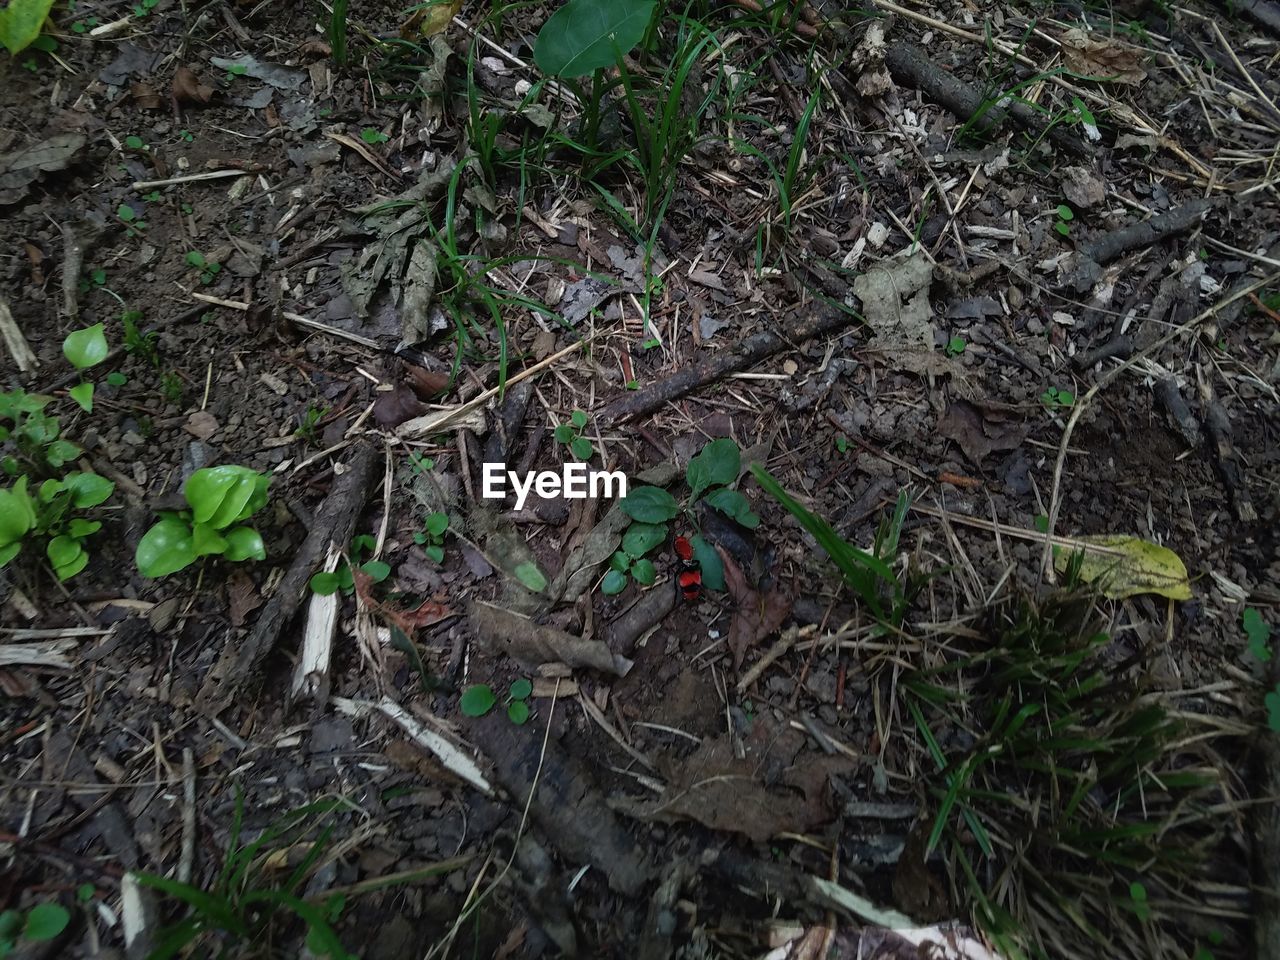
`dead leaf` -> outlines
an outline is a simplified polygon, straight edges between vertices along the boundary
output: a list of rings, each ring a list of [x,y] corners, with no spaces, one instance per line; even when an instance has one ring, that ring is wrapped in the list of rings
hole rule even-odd
[[[792,599],[782,594],[776,583],[763,595],[750,586],[740,566],[724,548],[717,544],[716,548],[723,561],[726,590],[736,603],[726,643],[733,654],[735,670],[739,669],[748,650],[780,628],[790,614]]]
[[[212,98],[215,92],[213,87],[200,81],[195,72],[187,66],[179,66],[176,71],[172,83],[172,97],[179,103],[189,103],[208,104]]]
[[[235,58],[212,57],[211,62],[216,66],[225,70],[235,67],[244,67],[243,73],[253,78],[261,80],[278,89],[291,91],[297,90],[308,77],[307,71],[270,62],[260,62],[253,56],[248,54]]]
[[[155,89],[145,82],[135,81],[130,84],[130,94],[134,101],[136,106],[144,110],[159,110],[162,105],[162,99]]]
[[[1072,72],[1092,78],[1137,85],[1148,76],[1141,66],[1142,51],[1138,48],[1111,38],[1091,34],[1079,29],[1071,29],[1061,33],[1062,52],[1067,65]]]
[[[893,90],[894,86],[884,62],[885,40],[883,22],[872,20],[851,57],[851,68],[858,76],[854,86],[860,95],[868,98],[882,96]]]
[[[66,168],[87,142],[83,133],[68,132],[56,134],[42,141],[0,156],[0,205],[15,203],[24,196],[28,185],[42,172],[60,171]]]
[[[227,591],[230,621],[233,627],[242,627],[249,615],[265,602],[259,593],[253,580],[246,572],[237,570],[232,573],[227,582]]]
[[[1054,567],[1060,572],[1067,570],[1078,544],[1084,552],[1079,575],[1083,581],[1096,584],[1105,596],[1112,599],[1121,599],[1145,593],[1152,593],[1180,601],[1191,600],[1192,594],[1185,565],[1178,555],[1168,548],[1135,537],[1122,535],[1100,535],[1073,538],[1073,543],[1054,550]]]
[[[404,384],[398,384],[390,391],[380,393],[374,403],[373,418],[382,429],[392,429],[416,417],[423,415],[427,409],[417,397],[411,387]]]
[[[43,251],[37,246],[29,242],[23,242],[24,249],[31,267],[31,282],[36,288],[44,285],[45,277],[42,264],[45,258]]]
[[[444,32],[462,7],[462,0],[453,0],[449,3],[440,2],[420,5],[414,14],[407,19],[400,27],[400,37],[405,40],[413,40],[415,34],[421,37],[429,37]]]
[[[1020,446],[1030,428],[1018,418],[1015,411],[1004,410],[994,405],[983,405],[963,400],[952,401],[938,423],[937,433],[956,442],[969,460],[978,467],[990,453],[1015,449]]]
[[[200,440],[208,440],[219,428],[219,424],[215,416],[207,411],[196,411],[189,416],[184,424],[184,429],[190,434]]]
[[[932,265],[922,252],[918,251],[909,257],[884,261],[854,279],[853,291],[862,304],[862,314],[876,333],[872,346],[889,353],[933,350],[934,341],[928,292],[932,278]]]
[[[407,384],[418,398],[424,402],[433,398],[449,387],[450,377],[447,372],[428,370],[418,365],[406,362],[403,366],[404,377]]]

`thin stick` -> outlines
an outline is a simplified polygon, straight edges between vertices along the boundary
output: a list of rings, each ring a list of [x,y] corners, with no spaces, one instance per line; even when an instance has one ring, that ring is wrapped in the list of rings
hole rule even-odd
[[[149,181],[137,181],[132,184],[133,190],[147,190],[155,188],[192,182],[250,175],[245,171],[238,168],[233,170],[210,171],[171,178]]]

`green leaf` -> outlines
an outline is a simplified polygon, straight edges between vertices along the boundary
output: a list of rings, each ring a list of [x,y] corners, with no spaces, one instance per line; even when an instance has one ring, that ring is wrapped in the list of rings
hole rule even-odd
[[[1265,696],[1264,703],[1268,712],[1268,725],[1270,730],[1280,734],[1280,685],[1277,685],[1276,689]]]
[[[66,535],[51,538],[47,545],[46,552],[55,573],[60,581],[65,581],[82,571],[88,563],[89,557],[78,540]]]
[[[620,509],[633,519],[644,523],[657,524],[672,519],[680,513],[679,505],[672,495],[662,488],[650,486],[642,486],[631,490],[619,503]]]
[[[255,512],[266,500],[266,490],[271,478],[244,466],[224,465],[195,471],[186,483],[184,494],[193,511],[193,519],[199,523],[208,523],[216,529],[223,529]]]
[[[130,135],[125,138],[124,144],[127,148],[135,150],[142,150],[145,146],[144,141],[136,135]]]
[[[127,223],[131,223],[137,219],[137,214],[130,205],[122,203],[117,207],[117,215],[119,219]]]
[[[523,725],[528,721],[530,714],[530,709],[527,703],[522,700],[515,700],[507,706],[507,714],[510,721],[516,725]]]
[[[100,521],[91,521],[80,518],[72,518],[67,527],[67,535],[72,537],[78,540],[82,540],[101,530],[102,524]]]
[[[195,523],[192,527],[192,548],[197,557],[209,555],[223,555],[228,545],[226,540],[212,525],[201,523]]]
[[[576,458],[582,461],[586,461],[590,460],[594,453],[594,448],[592,442],[588,439],[584,437],[576,437],[570,443],[570,450]]]
[[[449,519],[446,513],[440,512],[429,514],[425,521],[425,529],[433,537],[441,537],[449,527]]]
[[[99,505],[111,497],[115,487],[115,483],[95,473],[78,471],[67,474],[62,481],[65,488],[70,492],[72,505],[78,509],[86,509]]]
[[[635,561],[630,570],[632,576],[637,583],[647,586],[652,585],[656,579],[656,570],[652,561],[646,558]]]
[[[555,441],[564,444],[568,444],[576,437],[573,428],[567,424],[561,424],[556,427],[553,433]]]
[[[513,573],[517,580],[529,590],[535,593],[541,593],[547,587],[547,581],[545,576],[535,563],[531,561],[525,561],[515,566]]]
[[[513,682],[510,687],[509,692],[510,697],[516,700],[525,700],[532,694],[532,682],[525,678],[520,678]]]
[[[239,526],[226,531],[225,536],[227,546],[223,555],[229,562],[242,562],[248,560],[266,560],[265,545],[259,532],[253,528],[245,526]]]
[[[460,710],[466,717],[481,717],[488,713],[496,703],[496,698],[491,688],[487,684],[471,685],[465,689],[460,700]]]
[[[71,364],[78,369],[84,369],[102,362],[108,354],[109,350],[102,322],[70,333],[63,341],[63,353]]]
[[[48,941],[54,939],[66,929],[70,919],[70,913],[58,903],[39,903],[28,911],[22,937],[34,941]]]
[[[16,542],[0,548],[0,568],[2,568],[15,558],[20,551],[22,546],[20,542]]]
[[[73,443],[60,439],[49,444],[45,450],[45,458],[52,467],[60,467],[79,456],[82,452],[81,448]]]
[[[623,572],[615,569],[610,569],[604,576],[601,582],[601,590],[604,595],[611,596],[621,593],[626,588],[628,581],[627,575]]]
[[[584,76],[602,68],[615,65],[641,41],[653,15],[655,4],[652,0],[570,0],[548,19],[539,32],[534,47],[534,58],[539,68],[549,75],[570,78]]]
[[[1065,204],[1059,204],[1056,209],[1056,213],[1061,220],[1069,222],[1074,220],[1074,213],[1072,209]]]
[[[369,560],[360,566],[361,571],[365,573],[371,577],[375,583],[380,583],[388,578],[391,572],[391,566],[386,562],[379,560]]]
[[[323,596],[333,595],[339,589],[339,578],[337,572],[320,571],[314,574],[309,581],[309,586],[314,593]]]
[[[128,378],[122,373],[118,371],[112,371],[106,378],[109,385],[115,387],[119,387],[124,385],[128,382]]]
[[[93,406],[94,384],[90,383],[81,383],[69,389],[68,394],[81,408],[87,412],[92,412]]]
[[[436,564],[442,563],[444,558],[444,548],[438,545],[431,545],[424,548],[425,555]]]
[[[747,527],[753,529],[759,525],[760,518],[752,512],[750,503],[745,496],[738,491],[723,487],[711,491],[702,501]]]
[[[193,546],[191,526],[182,520],[166,519],[155,523],[141,539],[136,550],[135,561],[140,573],[146,578],[157,578],[169,575],[185,568],[197,559]]]
[[[617,551],[611,557],[609,561],[609,569],[624,572],[629,569],[632,559],[625,551]]]
[[[686,471],[687,481],[691,491],[690,500],[696,500],[701,493],[709,487],[732,483],[737,479],[741,465],[741,455],[737,445],[732,439],[722,438],[709,442],[696,457],[691,459]]]
[[[581,410],[574,410],[571,415],[571,423],[580,430],[586,427],[588,420],[587,414]]]
[[[1262,617],[1261,613],[1255,608],[1247,608],[1242,615],[1242,625],[1248,640],[1248,648],[1255,658],[1264,663],[1270,661],[1272,654],[1269,645],[1271,630]]]
[[[663,542],[667,539],[668,531],[666,524],[653,524],[636,522],[631,524],[623,536],[621,545],[623,555],[633,558],[640,558]]]
[[[703,588],[718,591],[724,591],[726,587],[723,561],[716,549],[700,535],[696,535],[690,539],[695,561],[701,570]]]
[[[191,251],[187,253],[185,260],[188,265],[203,269],[206,265],[205,257],[198,251]]]
[[[36,524],[35,508],[27,488],[28,480],[24,474],[10,489],[0,489],[0,547],[6,547],[19,542]]]
[[[16,55],[29,46],[36,40],[53,4],[53,0],[10,0],[6,9],[0,10],[0,43],[6,47],[10,54]]]
[[[86,882],[78,886],[76,892],[76,899],[82,903],[86,903],[93,899],[96,892],[95,886],[92,883]]]

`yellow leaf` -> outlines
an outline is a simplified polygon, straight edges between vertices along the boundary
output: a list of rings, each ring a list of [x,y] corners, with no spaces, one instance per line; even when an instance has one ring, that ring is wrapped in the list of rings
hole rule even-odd
[[[1084,554],[1080,575],[1085,582],[1095,583],[1105,596],[1116,600],[1144,593],[1153,593],[1176,600],[1190,600],[1192,595],[1185,564],[1175,553],[1167,548],[1135,537],[1120,535],[1098,535],[1070,539],[1068,546],[1055,548],[1055,568],[1060,572],[1065,570],[1074,553],[1083,550]]]
[[[436,0],[425,4],[414,12],[412,16],[400,27],[400,34],[403,39],[410,39],[415,32],[425,38],[443,32],[462,8],[462,0]]]

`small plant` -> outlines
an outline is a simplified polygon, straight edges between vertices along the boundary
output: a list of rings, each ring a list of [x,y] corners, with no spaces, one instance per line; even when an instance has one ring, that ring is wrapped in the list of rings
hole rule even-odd
[[[151,12],[158,4],[160,0],[140,0],[133,8],[133,14],[140,18],[148,16]]]
[[[32,943],[48,942],[58,937],[68,926],[71,914],[59,904],[52,902],[38,903],[25,913],[12,909],[0,912],[0,958],[8,957],[16,950],[20,940]]]
[[[1139,920],[1144,922],[1150,919],[1151,913],[1151,908],[1149,903],[1145,886],[1141,882],[1135,881],[1129,885],[1129,908]]]
[[[71,25],[71,30],[75,33],[83,35],[98,25],[99,21],[96,17],[89,17],[83,19],[74,21]]]
[[[0,461],[0,468],[10,476],[28,473],[40,477],[52,476],[82,452],[78,446],[62,438],[60,420],[44,413],[44,408],[53,400],[49,396],[29,394],[21,390],[0,393],[0,444],[12,444],[12,452],[5,452]]]
[[[1258,660],[1264,664],[1272,658],[1272,652],[1269,645],[1271,630],[1270,626],[1265,622],[1260,612],[1255,608],[1247,608],[1242,615],[1242,625],[1247,638],[1249,652]]]
[[[426,517],[423,530],[414,534],[413,538],[415,543],[423,547],[425,553],[429,559],[438,564],[443,561],[444,555],[443,540],[449,525],[449,519],[446,513],[440,512],[435,512]]]
[[[656,524],[632,522],[623,536],[620,550],[614,553],[609,564],[610,568],[601,581],[601,591],[606,595],[616,595],[624,590],[628,582],[628,575],[638,583],[645,586],[652,585],[656,579],[656,567],[645,555],[666,540],[668,532],[666,523]]]
[[[83,370],[101,363],[105,360],[109,352],[103,324],[99,323],[70,333],[63,341],[63,352],[68,361],[78,370]],[[92,412],[93,405],[94,383],[86,381],[70,388],[68,394],[85,412]]]
[[[240,465],[224,465],[195,471],[185,485],[183,493],[190,509],[160,512],[161,519],[148,530],[138,544],[135,560],[143,577],[160,578],[182,570],[203,556],[219,555],[231,562],[265,559],[266,553],[261,534],[242,523],[266,504],[271,477]]]
[[[435,462],[433,458],[429,457],[424,454],[415,451],[409,453],[408,458],[411,471],[414,476],[420,476],[425,474],[434,468]]]
[[[176,372],[167,371],[162,374],[160,379],[161,393],[169,403],[180,403],[183,395],[183,380]]]
[[[1059,204],[1056,209],[1057,219],[1054,225],[1054,230],[1064,237],[1069,236],[1070,232],[1070,222],[1074,220],[1075,216],[1072,208],[1065,204]]]
[[[327,408],[323,408],[310,403],[301,416],[299,426],[294,435],[299,439],[314,445],[318,445],[319,441],[318,425],[327,412]]]
[[[149,149],[142,138],[136,135],[130,135],[125,138],[124,145],[127,149],[137,152],[145,152]]]
[[[351,594],[354,590],[355,584],[352,566],[366,574],[376,583],[384,581],[391,573],[391,566],[383,561],[372,559],[365,560],[364,556],[376,548],[376,539],[369,535],[364,534],[354,537],[349,546],[346,558],[340,561],[334,571],[319,571],[310,578],[309,585],[313,592],[319,595],[328,596],[340,590],[345,594]]]
[[[946,355],[950,357],[957,357],[964,353],[967,346],[967,342],[964,338],[957,335],[950,338],[945,348]]]
[[[124,333],[123,346],[125,352],[145,361],[151,366],[158,369],[160,365],[160,358],[158,346],[159,334],[153,331],[143,332],[139,325],[144,315],[139,311],[127,311],[120,316]]]
[[[594,453],[592,442],[581,434],[588,424],[588,416],[584,411],[575,409],[572,413],[568,423],[558,425],[554,432],[554,437],[557,442],[567,445],[574,456],[581,461],[589,461]]]
[[[497,699],[491,687],[486,684],[478,684],[467,687],[460,698],[460,710],[466,716],[476,718],[484,716],[490,712],[497,703]],[[506,702],[506,710],[509,720],[516,725],[523,725],[530,717],[530,708],[527,702],[532,693],[532,683],[522,677],[511,684]]]
[[[1069,408],[1074,404],[1074,394],[1067,389],[1051,386],[1038,397],[1042,404],[1050,410]]]
[[[222,268],[220,264],[206,258],[201,252],[193,250],[188,252],[185,259],[187,264],[194,267],[200,271],[200,279],[202,284],[207,285],[211,284],[217,277]]]
[[[0,490],[0,567],[5,566],[18,555],[25,540],[35,537],[46,539],[46,554],[58,579],[64,581],[81,572],[88,563],[89,555],[84,546],[86,539],[101,529],[102,522],[72,515],[73,511],[86,510],[104,503],[114,491],[114,483],[94,473],[71,472],[60,479],[49,479],[40,484],[35,496],[28,491],[29,478],[23,474],[11,489]]]
[[[140,218],[134,208],[128,204],[122,202],[117,209],[117,219],[125,226],[127,235],[131,237],[141,237],[147,226],[146,222]]]
[[[190,143],[194,142],[195,136],[190,130],[184,129],[180,129],[177,134],[179,140],[186,143]]]
[[[232,64],[226,68],[226,74],[225,78],[228,83],[232,82],[237,77],[246,75],[248,69],[246,65],[242,64]]]
[[[835,439],[835,445],[838,452],[843,455],[848,452],[849,444],[848,439],[843,435],[838,435]]]
[[[362,129],[361,134],[361,139],[367,144],[372,145],[376,145],[387,142],[390,137],[374,128],[367,127]]]

